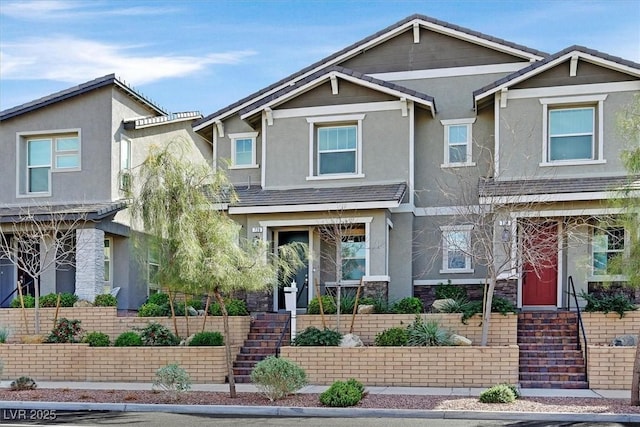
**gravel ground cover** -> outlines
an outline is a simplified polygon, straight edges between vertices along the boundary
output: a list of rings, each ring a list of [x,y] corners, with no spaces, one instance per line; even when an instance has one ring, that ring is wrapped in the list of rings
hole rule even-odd
[[[630,406],[628,399],[583,398],[559,397],[530,397],[522,398],[511,404],[484,404],[479,402],[477,398],[448,396],[431,396],[367,394],[357,407],[364,408],[414,409],[431,410],[535,412],[621,414],[640,414],[640,407]],[[41,388],[23,391],[0,390],[0,401],[90,402],[111,403],[160,404],[277,406],[298,407],[321,407],[318,394],[297,394],[276,402],[271,402],[259,393],[247,392],[238,393],[238,397],[232,400],[227,393],[194,391],[181,394],[176,401],[162,392],[146,391],[112,390],[51,389]]]

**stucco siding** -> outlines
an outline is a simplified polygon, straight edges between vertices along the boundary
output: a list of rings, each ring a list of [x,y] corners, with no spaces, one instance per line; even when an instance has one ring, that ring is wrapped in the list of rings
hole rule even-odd
[[[570,60],[550,69],[513,86],[513,89],[517,89],[575,85],[632,81],[637,79],[627,74],[595,65],[585,61],[579,61],[576,70],[576,76],[570,77]]]
[[[338,94],[333,95],[330,81],[324,83],[299,96],[280,105],[277,109],[285,109],[346,104],[353,104],[367,102],[379,102],[397,100],[397,98],[344,80],[338,79]]]

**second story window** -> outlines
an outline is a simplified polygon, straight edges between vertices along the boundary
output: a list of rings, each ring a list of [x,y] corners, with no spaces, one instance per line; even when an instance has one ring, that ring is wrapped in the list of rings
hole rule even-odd
[[[131,141],[126,138],[122,138],[120,142],[120,178],[119,176],[120,184],[120,189],[124,191],[129,191],[131,187]]]
[[[256,132],[250,132],[246,133],[229,134],[231,141],[231,151],[232,163],[230,168],[234,169],[247,168],[253,168],[257,167],[256,158],[256,140],[258,133]]]
[[[35,196],[42,195],[46,196],[50,195],[52,186],[51,181],[53,173],[75,171],[79,171],[81,166],[80,145],[80,137],[79,132],[68,132],[53,134],[39,132],[31,134],[27,133],[18,133],[18,140],[17,163],[19,173],[18,186],[18,195],[24,195]]]
[[[441,123],[444,127],[444,164],[441,166],[471,166],[475,165],[472,161],[472,125],[476,119],[463,119],[441,120]]]
[[[329,116],[306,119],[310,126],[309,165],[310,174],[306,179],[323,179],[356,178],[363,177],[362,172],[362,122],[364,114],[359,115]]]

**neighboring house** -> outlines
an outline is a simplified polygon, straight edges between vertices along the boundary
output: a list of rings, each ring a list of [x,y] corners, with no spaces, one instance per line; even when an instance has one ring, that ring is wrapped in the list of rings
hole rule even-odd
[[[74,292],[81,298],[93,301],[95,295],[118,289],[118,307],[122,309],[136,309],[154,289],[154,285],[149,283],[149,269],[153,270],[153,257],[136,253],[126,209],[125,187],[130,184],[131,169],[142,163],[151,144],[161,146],[175,140],[187,141],[191,160],[210,163],[212,158],[211,145],[193,132],[191,123],[202,116],[195,112],[170,114],[114,76],[108,75],[34,101],[0,112],[0,143],[4,149],[0,161],[0,227],[6,231],[17,216],[26,212],[48,215],[53,212],[71,215],[78,214],[87,220],[84,226],[76,231],[77,246],[73,268],[52,268],[41,275],[41,294],[56,292]],[[0,300],[6,308],[14,297],[18,278],[29,279],[6,259],[0,259]]]
[[[307,267],[296,278],[299,287],[307,283],[297,304],[303,309],[316,291],[314,284],[329,288],[335,286],[336,256],[342,253],[342,285],[354,287],[363,279],[367,295],[382,294],[392,300],[413,295],[430,300],[435,285],[448,281],[478,289],[485,280],[486,269],[473,263],[469,252],[474,222],[459,222],[458,209],[480,209],[516,189],[516,193],[545,203],[526,212],[518,202],[498,226],[510,226],[506,237],[518,245],[518,219],[537,215],[554,224],[558,234],[555,269],[542,292],[548,295],[543,301],[529,296],[522,286],[522,269],[516,265],[497,289],[522,307],[564,307],[567,276],[579,277],[583,288],[588,280],[599,280],[608,254],[622,250],[624,230],[609,230],[618,240],[604,244],[603,237],[590,235],[590,224],[584,224],[585,243],[572,248],[561,238],[562,224],[574,217],[604,212],[602,201],[626,173],[619,162],[620,140],[615,131],[615,114],[640,91],[640,65],[576,46],[553,55],[416,14],[362,40],[274,84],[196,122],[193,129],[212,143],[217,166],[226,169],[240,200],[225,209],[242,225],[247,237],[274,241],[274,247],[292,241],[308,242],[312,256]],[[277,293],[251,302],[253,310],[282,309],[282,298]],[[322,238],[324,225],[344,224],[345,234],[333,243]],[[527,287],[539,287],[528,277]],[[464,183],[473,191],[461,191]]]

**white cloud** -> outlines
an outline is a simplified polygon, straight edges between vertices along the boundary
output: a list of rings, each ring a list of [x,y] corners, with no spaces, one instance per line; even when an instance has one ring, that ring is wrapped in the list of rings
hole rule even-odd
[[[90,40],[73,38],[66,36],[53,36],[46,38],[34,38],[19,42],[2,44],[0,51],[0,73],[3,79],[25,80],[44,79],[75,83],[107,74],[114,73],[137,85],[145,84],[166,78],[185,76],[202,70],[211,65],[222,64],[235,64],[250,56],[255,55],[254,51],[247,50],[218,53],[211,53],[201,56],[171,55],[144,55],[132,53],[138,46],[121,46]]]
[[[96,17],[113,16],[124,16],[153,15],[164,14],[177,11],[175,7],[147,7],[143,6],[127,7],[119,7],[107,9],[101,8],[104,6],[113,6],[113,2],[111,4],[98,1],[77,1],[55,0],[40,0],[33,1],[4,2],[0,10],[0,14],[16,19],[31,21],[45,21],[58,22],[62,20],[66,20],[87,19]]]

